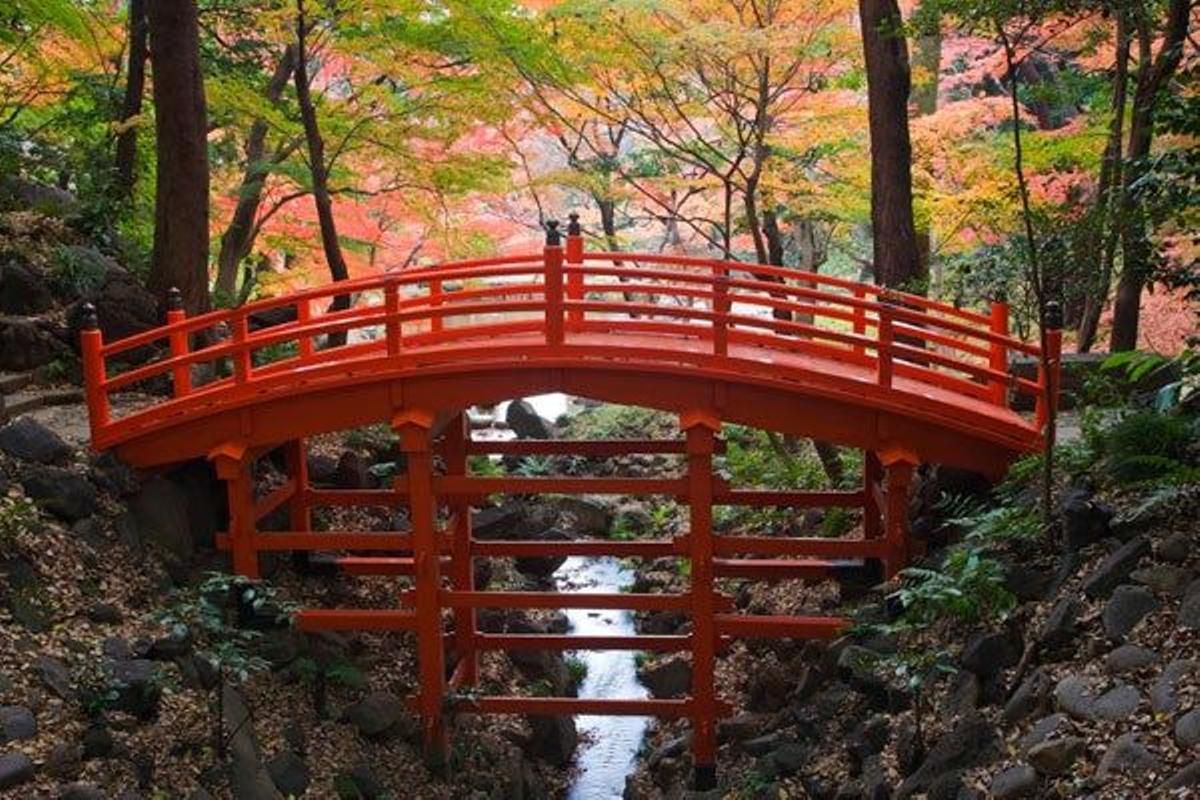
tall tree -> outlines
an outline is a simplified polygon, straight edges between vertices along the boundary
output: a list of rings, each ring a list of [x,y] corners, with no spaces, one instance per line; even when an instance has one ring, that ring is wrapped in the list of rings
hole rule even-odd
[[[260,117],[254,120],[247,136],[245,150],[245,166],[237,197],[237,201],[232,217],[221,239],[215,288],[220,298],[232,299],[236,290],[238,265],[250,254],[255,237],[258,212],[271,165],[280,161],[291,152],[292,144],[286,143],[267,159],[267,121]],[[289,45],[284,50],[266,87],[265,98],[271,105],[279,102],[285,88],[291,79],[296,62],[294,45]]]
[[[208,276],[208,209],[209,178],[207,148],[207,112],[200,60],[198,11],[195,0],[156,0],[148,5],[149,35],[156,123],[157,165],[154,241],[148,287],[164,300],[172,285],[180,289],[187,312],[195,314],[209,309]]]
[[[1173,76],[1181,61],[1190,21],[1192,0],[1170,0],[1160,47],[1156,57],[1152,52],[1155,36],[1148,6],[1137,2],[1132,12],[1138,47],[1138,65],[1132,106],[1121,212],[1123,224],[1121,235],[1123,263],[1115,297],[1110,351],[1132,350],[1137,347],[1141,295],[1152,270],[1153,250],[1144,209],[1135,196],[1134,187],[1146,173],[1154,131],[1155,114],[1159,96]]]
[[[924,291],[924,282],[914,224],[911,173],[912,155],[908,124],[908,104],[910,89],[910,70],[902,17],[896,0],[859,0],[859,6],[868,88],[868,106],[871,155],[871,212],[875,279],[878,284],[913,291]]]
[[[333,282],[348,280],[349,272],[339,241],[329,186],[325,147],[311,93],[308,65],[309,54],[307,45],[309,28],[305,13],[304,0],[297,0],[294,81],[307,145],[313,195],[318,218],[324,254]],[[331,307],[336,310],[349,308],[349,295],[338,295]],[[336,345],[342,337],[333,337]]]
[[[148,55],[148,29],[145,0],[130,0],[128,8],[128,49],[126,82],[120,120],[121,129],[117,139],[115,158],[115,194],[123,200],[131,195],[134,188],[139,124],[138,119],[142,113],[145,77],[145,68]]]

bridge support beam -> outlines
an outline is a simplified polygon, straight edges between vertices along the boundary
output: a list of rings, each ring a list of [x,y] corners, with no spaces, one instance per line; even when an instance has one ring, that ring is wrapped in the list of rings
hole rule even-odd
[[[909,495],[915,470],[920,462],[914,454],[902,448],[890,448],[879,453],[879,460],[884,472],[885,489],[883,510],[885,547],[884,567],[885,578],[890,579],[906,566],[912,552],[908,536],[908,519]]]
[[[254,459],[244,443],[231,442],[220,446],[209,453],[208,459],[214,464],[218,478],[226,483],[229,519],[228,531],[233,573],[255,579],[260,576],[257,552],[254,542],[256,531],[256,519],[254,497],[255,490],[252,469]]]
[[[714,565],[714,544],[712,532],[712,513],[714,493],[712,465],[716,434],[720,427],[719,417],[706,411],[693,411],[681,414],[680,425],[686,437],[688,472],[689,536],[691,576],[692,646],[692,720],[693,779],[696,790],[705,791],[716,788],[716,720],[718,709],[714,677],[717,636],[715,628]]]
[[[397,481],[405,484],[412,531],[415,583],[414,592],[420,685],[418,704],[423,726],[423,742],[426,761],[431,767],[439,770],[445,765],[448,746],[443,715],[443,704],[446,691],[445,662],[440,598],[441,578],[436,515],[436,502],[433,490],[431,436],[434,414],[423,410],[401,410],[392,418],[392,428],[400,436],[400,446],[407,459],[407,470]]]

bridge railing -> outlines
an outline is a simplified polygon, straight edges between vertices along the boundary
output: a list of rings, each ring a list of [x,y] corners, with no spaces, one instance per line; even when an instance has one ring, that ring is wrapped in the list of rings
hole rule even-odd
[[[922,392],[922,385],[1009,409],[1016,394],[1032,395],[1036,409],[1031,428],[1040,432],[1047,415],[1047,381],[1055,381],[1061,331],[1047,331],[1050,367],[1033,382],[1008,373],[1010,354],[1024,354],[1040,360],[1041,349],[1009,334],[1007,305],[996,301],[986,314],[879,287],[788,268],[665,254],[585,252],[582,234],[574,217],[564,242],[552,223],[542,253],[472,260],[370,276],[187,318],[174,295],[165,325],[115,342],[104,342],[93,315],[82,334],[84,372],[94,444],[103,448],[127,432],[197,407],[247,398],[259,391],[321,376],[328,370],[354,371],[389,359],[403,366],[434,362],[554,356],[601,359],[620,358],[715,366],[785,379],[833,360],[861,378],[864,393]],[[111,394],[141,387],[141,404],[123,404],[123,415],[111,413]],[[157,345],[162,355],[155,360],[122,368],[124,361]],[[612,333],[623,337],[614,349]]]

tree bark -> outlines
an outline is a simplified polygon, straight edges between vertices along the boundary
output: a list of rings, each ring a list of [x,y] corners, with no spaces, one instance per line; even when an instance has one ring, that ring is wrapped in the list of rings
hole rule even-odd
[[[137,143],[140,124],[132,121],[142,113],[145,80],[145,67],[148,55],[148,30],[145,0],[130,0],[128,12],[128,64],[125,91],[120,120],[124,127],[117,137],[115,159],[115,191],[118,199],[125,200],[132,196],[136,175]]]
[[[939,80],[942,41],[940,25],[941,17],[937,2],[923,0],[913,16],[921,16],[919,30],[915,42],[914,63],[928,74],[928,78],[915,86],[912,92],[916,116],[927,116],[936,113],[938,102]],[[916,238],[921,275],[930,274],[933,249],[932,226],[927,218],[916,230]]]
[[[922,272],[913,219],[911,165],[911,146],[908,127],[908,103],[910,88],[910,73],[906,42],[903,34],[902,19],[896,0],[859,0],[868,89],[870,145],[871,149],[871,207],[875,282],[885,286],[923,292]]]
[[[296,62],[293,74],[308,151],[314,201],[318,216],[324,254],[334,283],[348,279],[349,273],[339,242],[328,183],[327,165],[325,161],[324,144],[310,90],[307,63],[307,28],[303,0],[297,0],[296,35]],[[337,295],[331,305],[331,310],[343,310],[350,307],[350,295]],[[345,343],[345,334],[330,335],[330,344],[336,346]]]
[[[1154,37],[1143,8],[1134,11],[1139,41],[1139,64],[1131,118],[1127,160],[1123,184],[1121,245],[1123,254],[1123,266],[1115,297],[1110,349],[1114,352],[1133,349],[1137,347],[1141,294],[1152,270],[1153,247],[1150,241],[1144,210],[1131,189],[1146,172],[1146,162],[1150,153],[1158,95],[1173,75],[1181,60],[1189,23],[1191,0],[1171,0],[1160,51],[1153,61],[1151,51]]]
[[[207,113],[200,61],[198,13],[195,0],[157,0],[148,4],[149,38],[156,120],[157,164],[154,240],[148,286],[165,303],[169,288],[178,287],[189,315],[209,310],[208,267],[209,232],[208,227],[209,176],[207,150]]]
[[[218,262],[216,289],[221,296],[231,298],[235,295],[239,264],[248,256],[253,246],[257,228],[255,223],[269,169],[264,160],[268,127],[264,120],[256,119],[252,125],[246,142],[246,163],[234,212],[221,240]],[[266,88],[265,97],[272,104],[278,103],[295,67],[295,48],[289,45],[284,51]]]
[[[1080,260],[1088,259],[1099,250],[1100,256],[1093,273],[1085,278],[1087,287],[1077,333],[1077,350],[1082,353],[1089,352],[1095,342],[1099,320],[1108,296],[1119,230],[1112,208],[1121,201],[1119,189],[1122,185],[1123,131],[1126,103],[1130,41],[1126,12],[1119,8],[1116,13],[1116,51],[1114,61],[1112,112],[1109,135],[1098,179],[1096,200],[1092,215],[1091,232],[1086,243],[1080,249]]]

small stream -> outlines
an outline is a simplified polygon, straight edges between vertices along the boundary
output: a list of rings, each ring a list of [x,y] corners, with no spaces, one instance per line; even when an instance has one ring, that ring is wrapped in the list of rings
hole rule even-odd
[[[578,772],[568,792],[568,800],[620,800],[624,792],[626,776],[630,774],[649,721],[647,717],[579,715],[575,718],[580,735],[588,741],[580,747],[577,757]],[[638,681],[634,653],[630,651],[579,651],[573,654],[587,665],[587,673],[578,691],[580,698],[640,699],[647,696],[647,689]],[[554,574],[558,590],[565,592],[616,592],[632,583],[634,573],[613,557],[593,558],[570,557]],[[569,633],[579,635],[636,635],[632,612],[621,610],[598,610],[570,609],[565,611],[569,622]]]

